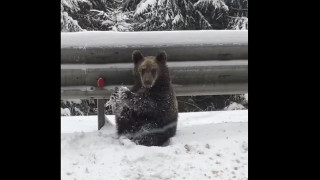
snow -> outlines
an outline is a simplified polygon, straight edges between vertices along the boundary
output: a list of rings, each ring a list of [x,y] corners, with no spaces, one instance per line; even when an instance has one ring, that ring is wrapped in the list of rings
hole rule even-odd
[[[136,8],[134,16],[138,15],[143,13],[147,10],[148,6],[154,7],[157,1],[158,0],[142,0],[137,6],[137,8]]]
[[[200,0],[194,4],[195,7],[206,8],[206,9],[211,6],[212,6],[216,9],[221,9],[221,8],[227,11],[229,10],[228,6],[226,5],[224,1],[220,0]]]
[[[69,100],[65,100],[76,104],[81,104],[82,103],[81,99],[67,99]]]
[[[70,116],[71,114],[70,110],[67,108],[61,108],[61,116]]]
[[[244,94],[245,100],[248,101],[248,93],[246,94]]]
[[[232,102],[231,104],[224,108],[224,110],[241,110],[246,109],[244,106],[235,102]]]
[[[124,137],[117,138],[115,134],[115,118],[112,114],[106,116],[111,125],[105,125],[101,130],[97,131],[97,116],[61,117],[61,179],[64,180],[106,179],[119,180],[143,179],[147,180],[160,179],[184,179],[188,180],[199,179],[240,179],[248,179],[248,110],[238,110],[236,111],[219,111],[205,112],[179,113],[178,127],[176,136],[172,138],[169,144],[164,147],[149,147],[136,145]]]
[[[110,25],[114,24],[114,22],[109,20],[105,20],[107,21],[103,21],[102,24],[103,25]]]
[[[77,112],[81,115],[85,115],[84,114],[79,108],[75,107],[74,108],[75,112]]]
[[[62,4],[68,7],[72,12],[76,12],[80,10],[79,4],[80,2],[84,2],[89,3],[89,1],[87,0],[61,0],[61,4]]]
[[[75,133],[74,135],[78,133],[79,132],[92,132],[97,131],[98,126],[97,117],[98,116],[70,116],[68,117],[61,117],[61,137],[69,133]],[[109,117],[107,118],[112,120],[112,117],[108,116]]]
[[[127,97],[126,92],[130,92],[130,91],[127,87],[123,86],[117,88],[117,90],[111,95],[109,100],[106,103],[106,107],[111,107],[113,114],[120,116],[121,112],[122,112],[124,107],[129,107],[129,105],[125,103],[125,99],[127,99]]]
[[[80,31],[84,31],[78,24],[78,22],[71,17],[69,16],[67,12],[62,12],[61,15],[61,26],[64,28],[60,31],[65,32],[69,32]]]
[[[180,13],[178,14],[174,17],[174,18],[172,22],[172,24],[176,24],[180,22],[181,21],[183,21],[183,17]]]

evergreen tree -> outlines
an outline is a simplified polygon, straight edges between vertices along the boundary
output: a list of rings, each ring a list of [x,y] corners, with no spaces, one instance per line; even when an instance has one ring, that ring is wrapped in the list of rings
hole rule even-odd
[[[130,11],[134,11],[139,3],[142,1],[140,0],[124,0],[124,2],[122,4],[122,9],[125,10]]]
[[[226,29],[228,24],[227,16],[229,11],[228,7],[224,2],[223,0],[198,0],[194,5],[196,9],[198,16],[199,29]]]
[[[229,8],[228,20],[229,24],[228,25],[228,29],[239,30],[248,30],[248,0],[225,0]]]
[[[145,30],[149,31],[162,30],[189,30],[212,29],[225,29],[228,24],[226,17],[228,12],[228,8],[225,3],[221,0],[142,0],[137,6],[134,16],[136,20],[140,22],[137,30]]]
[[[131,16],[130,12],[123,12],[121,7],[122,3],[114,0],[61,0],[61,12],[65,14],[69,14],[70,18],[76,21],[71,21],[77,23],[81,30],[94,31],[106,31],[110,30],[117,31],[133,31],[131,23],[133,18]],[[70,32],[75,32],[76,30],[71,29]],[[62,24],[62,29],[66,25]],[[69,31],[68,30],[61,30],[63,31]]]
[[[68,99],[70,100],[61,100],[61,115],[68,116],[81,116],[95,114],[97,113],[97,101],[92,99],[88,100],[72,99],[74,100]],[[69,109],[69,111],[66,111],[66,109]]]
[[[65,7],[65,1],[61,1],[61,32],[74,32],[83,31],[83,29],[79,26],[78,22],[68,15],[68,14],[65,10],[64,5]]]
[[[90,14],[93,19],[95,19],[95,21],[99,23],[98,28],[99,26],[99,30],[104,30],[123,31],[133,31],[132,17],[132,13],[130,12],[123,12],[121,8],[115,9],[110,8],[106,8],[106,11],[102,11],[96,10],[94,9],[90,10]]]

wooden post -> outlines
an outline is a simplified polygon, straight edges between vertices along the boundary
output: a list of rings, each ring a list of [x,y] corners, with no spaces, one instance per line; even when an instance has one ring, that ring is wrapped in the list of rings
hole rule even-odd
[[[97,99],[98,117],[98,130],[100,130],[105,124],[105,99]]]

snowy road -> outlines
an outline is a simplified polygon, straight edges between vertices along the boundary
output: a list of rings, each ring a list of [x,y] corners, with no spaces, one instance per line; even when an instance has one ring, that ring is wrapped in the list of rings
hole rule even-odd
[[[236,111],[223,111],[188,113],[180,113],[179,116],[178,128],[176,136],[172,138],[169,145],[165,147],[147,147],[134,144],[126,139],[115,139],[115,126],[106,126],[97,132],[97,116],[61,117],[61,180],[123,180],[151,180],[155,179],[188,180],[217,179],[222,180],[233,179],[244,180],[248,178],[248,110],[240,110]],[[114,125],[114,116],[108,116],[108,118]]]

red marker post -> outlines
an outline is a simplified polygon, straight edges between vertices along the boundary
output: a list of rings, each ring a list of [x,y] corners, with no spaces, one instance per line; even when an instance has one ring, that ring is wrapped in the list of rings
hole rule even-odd
[[[97,82],[99,88],[100,86],[102,88],[104,86],[105,82],[103,78],[99,78]]]

